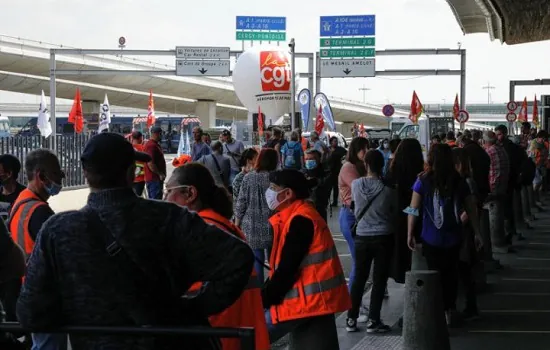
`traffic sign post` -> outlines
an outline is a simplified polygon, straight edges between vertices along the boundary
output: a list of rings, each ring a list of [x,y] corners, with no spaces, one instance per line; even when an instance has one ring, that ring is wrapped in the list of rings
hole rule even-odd
[[[517,117],[516,113],[510,111],[506,116],[506,120],[510,123],[514,123],[517,119]]]
[[[382,109],[382,112],[384,116],[389,117],[393,116],[393,115],[395,112],[395,110],[393,106],[388,104],[389,105],[385,105]]]
[[[509,101],[507,105],[507,109],[511,112],[512,112],[516,111],[518,107],[518,103],[514,101]]]
[[[188,47],[178,46],[176,49],[176,76],[221,76],[223,77],[230,76],[230,47]]]
[[[351,16],[320,16],[320,50],[319,55],[320,61],[320,72],[321,78],[346,77],[373,77],[376,75],[375,64],[375,15],[355,15]]]
[[[465,126],[465,124],[469,119],[469,114],[468,112],[464,110],[460,110],[457,115],[456,119],[460,124],[460,129],[463,130],[464,130]]]
[[[255,41],[269,41],[267,42],[276,41],[278,46],[281,41],[286,41],[286,17],[247,16],[236,16],[236,40],[243,42],[243,51],[244,49],[244,42],[249,41],[253,43]]]

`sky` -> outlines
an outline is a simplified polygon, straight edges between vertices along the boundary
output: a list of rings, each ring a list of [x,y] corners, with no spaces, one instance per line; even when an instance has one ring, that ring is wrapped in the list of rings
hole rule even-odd
[[[319,49],[319,16],[376,14],[376,49],[458,48],[459,43],[467,52],[467,103],[486,103],[488,99],[486,85],[491,84],[492,102],[503,103],[507,100],[509,80],[550,78],[550,44],[543,42],[510,46],[490,41],[488,34],[463,35],[446,0],[370,0],[366,1],[346,0],[322,0],[312,1],[280,0],[263,1],[251,0],[210,0],[192,1],[170,0],[16,0],[0,0],[0,34],[81,48],[117,48],[119,36],[126,36],[128,49],[172,49],[176,46],[229,46],[235,50],[241,48],[241,43],[235,40],[235,17],[239,15],[256,16],[285,16],[287,20],[287,39],[295,38],[297,52],[313,52]],[[423,103],[451,103],[459,89],[459,76],[447,77],[395,77],[323,79],[321,90],[327,95],[357,101],[365,100],[370,103],[409,103],[415,89]],[[377,58],[376,69],[460,69],[459,56],[403,56]],[[515,94],[519,98],[526,96],[532,101],[534,94],[550,94],[550,87],[518,87]],[[37,102],[39,97],[0,92],[0,102]],[[307,70],[306,62],[297,59],[297,72]],[[301,81],[301,87],[306,87],[307,81]],[[364,92],[360,88],[371,89]]]

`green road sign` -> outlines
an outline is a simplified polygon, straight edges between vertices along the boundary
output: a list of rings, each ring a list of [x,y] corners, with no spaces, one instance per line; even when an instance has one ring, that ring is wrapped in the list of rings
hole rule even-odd
[[[349,47],[360,46],[375,47],[375,37],[369,37],[367,38],[320,38],[320,47]]]
[[[238,31],[236,34],[236,40],[247,41],[286,41],[286,32],[251,32]]]
[[[370,48],[368,49],[320,49],[320,57],[325,58],[344,58],[375,57],[375,48]]]

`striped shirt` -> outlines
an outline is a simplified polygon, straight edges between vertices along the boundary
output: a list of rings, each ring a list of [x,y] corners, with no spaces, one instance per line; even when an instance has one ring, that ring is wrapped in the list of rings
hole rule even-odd
[[[492,194],[505,194],[507,190],[510,170],[510,166],[509,159],[504,148],[500,145],[493,145],[485,149],[490,158],[489,180],[490,188]]]

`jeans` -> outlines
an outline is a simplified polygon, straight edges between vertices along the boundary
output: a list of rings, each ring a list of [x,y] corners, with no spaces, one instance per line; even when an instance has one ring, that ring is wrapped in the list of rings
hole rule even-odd
[[[356,270],[356,263],[355,246],[354,239],[352,236],[351,229],[355,223],[355,215],[350,209],[346,207],[341,207],[339,215],[339,224],[342,234],[346,240],[348,245],[352,260],[351,263],[351,268],[348,285],[348,289],[351,293],[351,287],[355,278]]]
[[[338,338],[334,314],[302,318],[273,324],[270,311],[266,309],[265,314],[267,328],[269,333],[270,341],[272,344],[286,335],[290,333],[290,344],[288,348],[292,350],[312,349],[319,350],[332,350],[339,349]]]
[[[530,187],[532,190],[532,186],[528,185],[529,186],[522,186],[521,191],[521,202],[523,213],[524,219],[529,222],[532,218],[531,208],[529,199],[529,195],[528,192]]]
[[[33,343],[32,350],[67,350],[67,338],[68,340],[67,334],[60,334],[38,333],[32,333],[32,337]]]
[[[376,321],[380,321],[380,313],[389,275],[395,236],[391,235],[373,236],[359,236],[355,237],[356,263],[356,274],[351,287],[351,294],[352,306],[348,313],[348,318],[357,319],[359,315],[359,311],[362,301],[365,285],[369,277],[372,262],[374,262],[373,271],[373,283],[370,301],[369,312],[369,319]]]
[[[514,190],[510,190],[506,195],[502,204],[502,206],[504,217],[504,221],[505,235],[510,241],[512,237],[517,235],[516,229],[517,225],[515,218],[514,207],[514,203],[515,197]]]
[[[423,242],[423,251],[429,270],[434,270],[439,272],[442,286],[442,291],[445,311],[454,310],[456,309],[456,304],[458,284],[458,269],[460,245],[453,247],[446,248],[433,246]]]
[[[254,263],[254,267],[259,279],[260,283],[263,284],[265,280],[264,270],[265,268],[264,263],[266,259],[266,250],[264,249],[254,249],[253,252],[256,258]],[[267,258],[269,261],[269,259],[271,252],[269,249],[267,252]]]
[[[159,181],[149,181],[151,182],[146,182],[147,190],[149,199],[156,199],[160,200],[162,199],[163,191],[163,182]]]
[[[489,220],[491,239],[493,248],[507,248],[506,239],[506,235],[504,225],[504,215],[503,201],[500,199],[493,199],[488,203],[489,211]]]
[[[143,195],[144,190],[145,186],[145,182],[134,182],[133,187],[134,191],[138,197],[142,197]]]
[[[234,179],[239,172],[240,174],[240,170],[239,169],[235,169],[231,168],[229,180],[229,186],[232,186],[233,184]]]

